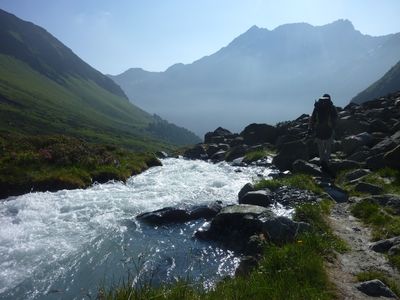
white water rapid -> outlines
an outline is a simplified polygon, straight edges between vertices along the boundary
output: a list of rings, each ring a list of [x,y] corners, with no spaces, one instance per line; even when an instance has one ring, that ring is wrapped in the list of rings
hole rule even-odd
[[[132,279],[141,280],[148,274],[152,274],[154,283],[188,277],[207,286],[219,278],[233,273],[238,260],[234,253],[220,248],[216,245],[192,239],[193,232],[202,224],[203,220],[194,221],[181,225],[164,226],[156,228],[138,223],[134,217],[140,213],[181,204],[200,204],[220,200],[227,204],[237,202],[237,193],[243,185],[254,180],[258,174],[268,176],[269,170],[261,167],[237,168],[224,163],[215,164],[199,161],[191,161],[180,159],[165,159],[162,167],[155,167],[137,176],[130,178],[127,183],[113,182],[98,184],[83,190],[64,190],[52,193],[32,193],[10,198],[0,203],[0,299],[80,299],[88,297],[95,298],[100,285],[108,286],[130,275]]]

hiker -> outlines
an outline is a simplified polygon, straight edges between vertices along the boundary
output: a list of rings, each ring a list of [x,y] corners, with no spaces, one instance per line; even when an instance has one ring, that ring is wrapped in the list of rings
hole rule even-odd
[[[336,109],[332,103],[331,98],[329,94],[324,94],[319,100],[315,102],[314,109],[309,121],[309,133],[313,132],[315,136],[318,147],[321,168],[325,171],[329,171],[328,166],[331,153],[331,149],[333,141],[334,131],[336,123],[338,116]]]

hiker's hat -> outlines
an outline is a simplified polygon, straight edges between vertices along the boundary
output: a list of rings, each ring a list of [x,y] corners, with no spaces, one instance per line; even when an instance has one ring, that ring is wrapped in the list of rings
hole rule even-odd
[[[321,97],[319,98],[322,100],[330,100],[331,98],[329,94],[325,94]]]

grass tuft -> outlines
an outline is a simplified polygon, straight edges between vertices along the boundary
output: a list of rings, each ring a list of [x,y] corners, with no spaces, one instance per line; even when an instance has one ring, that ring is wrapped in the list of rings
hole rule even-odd
[[[296,174],[281,178],[275,179],[263,179],[256,183],[254,187],[257,190],[265,188],[268,188],[272,190],[275,190],[280,187],[284,186],[288,186],[304,190],[308,190],[317,194],[322,194],[323,192],[322,188],[317,185],[312,177],[312,176],[304,174]]]

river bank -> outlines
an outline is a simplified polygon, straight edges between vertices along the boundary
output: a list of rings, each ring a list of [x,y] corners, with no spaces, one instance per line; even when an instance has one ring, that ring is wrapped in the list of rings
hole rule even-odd
[[[60,135],[46,136],[28,136],[2,133],[0,137],[0,199],[12,196],[21,195],[33,191],[55,191],[65,189],[75,189],[88,187],[95,182],[102,183],[112,180],[126,181],[131,176],[142,172],[150,167],[162,165],[154,154],[132,152],[115,146],[90,144],[80,139]]]

